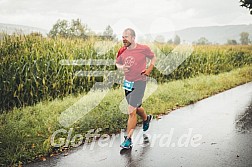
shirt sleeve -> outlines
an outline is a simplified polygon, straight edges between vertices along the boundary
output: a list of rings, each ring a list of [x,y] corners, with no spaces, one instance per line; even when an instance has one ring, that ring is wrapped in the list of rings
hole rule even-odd
[[[117,64],[123,64],[123,61],[121,55],[127,48],[126,47],[122,47],[122,49],[121,47],[117,54],[116,61]]]
[[[146,46],[144,53],[146,56],[147,57],[150,59],[152,59],[154,56],[154,54],[148,46]]]
[[[122,59],[119,55],[116,59],[116,63],[119,64],[123,64]]]

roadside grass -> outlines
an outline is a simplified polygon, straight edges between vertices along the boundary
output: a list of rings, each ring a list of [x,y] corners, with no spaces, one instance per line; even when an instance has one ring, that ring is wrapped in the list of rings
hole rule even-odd
[[[61,113],[76,102],[86,94],[82,94],[78,96],[69,96],[63,99],[58,99],[51,101],[42,102],[36,105],[19,109],[14,108],[11,112],[7,112],[0,115],[0,162],[0,166],[20,164],[37,160],[45,160],[45,156],[51,156],[57,152],[61,152],[63,148],[56,149],[50,145],[50,138],[55,131],[64,128],[59,124],[58,119]],[[193,78],[182,80],[173,81],[159,85],[157,89],[143,104],[143,106],[147,112],[155,115],[166,114],[175,109],[186,105],[191,104],[215,94],[245,83],[252,81],[252,66],[248,66],[217,75],[203,75]],[[99,105],[73,125],[72,137],[76,134],[80,134],[83,136],[91,129],[103,128],[101,133],[113,134],[111,133],[118,133],[121,129],[126,128],[127,114],[124,114],[120,111],[118,106],[124,97],[123,89],[115,89],[110,91]],[[58,142],[64,138],[66,139],[68,134],[64,133],[60,133],[56,137],[54,142]],[[66,131],[70,130],[65,128]]]
[[[144,107],[148,110],[147,111],[155,115],[162,114],[166,114],[175,109],[190,104],[194,103],[200,100],[229,89],[250,81],[252,81],[252,67],[245,67],[228,72],[217,75],[202,75],[194,78],[182,80],[178,80],[173,82],[165,83],[159,86],[157,91],[144,103]]]

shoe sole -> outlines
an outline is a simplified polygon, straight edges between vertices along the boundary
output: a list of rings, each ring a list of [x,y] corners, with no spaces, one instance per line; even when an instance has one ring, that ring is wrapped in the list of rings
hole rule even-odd
[[[131,149],[132,147],[132,145],[128,146],[130,147],[125,147],[120,145],[121,148],[126,149]]]
[[[150,118],[149,123],[151,121],[153,116],[151,115],[150,114]]]
[[[152,119],[152,115],[148,115],[150,116],[149,124]],[[149,126],[147,130],[143,130],[144,132],[148,130],[149,128]]]

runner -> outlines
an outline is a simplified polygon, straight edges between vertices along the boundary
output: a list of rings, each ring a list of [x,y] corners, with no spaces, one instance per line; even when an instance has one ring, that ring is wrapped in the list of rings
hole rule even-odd
[[[132,135],[137,123],[137,113],[143,120],[143,131],[147,131],[149,127],[150,122],[152,118],[152,115],[147,115],[142,106],[142,100],[146,86],[146,77],[150,75],[150,74],[153,69],[156,58],[154,54],[148,46],[136,43],[135,40],[135,31],[130,28],[124,29],[123,36],[122,35],[124,45],[118,52],[116,60],[116,64],[117,68],[124,70],[125,79],[123,85],[124,90],[125,88],[125,94],[128,104],[128,113],[129,115],[127,125],[127,134],[124,141],[120,146],[123,148],[131,148],[132,144],[132,138],[131,140]],[[146,58],[152,59],[150,65],[146,70]]]

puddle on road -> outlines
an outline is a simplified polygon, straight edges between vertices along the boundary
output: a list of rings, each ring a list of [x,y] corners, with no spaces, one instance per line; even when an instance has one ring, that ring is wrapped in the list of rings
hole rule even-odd
[[[239,132],[243,133],[247,133],[252,131],[252,99],[251,102],[249,106],[245,109],[245,113],[244,111],[243,113],[236,116],[235,125],[236,130]]]

